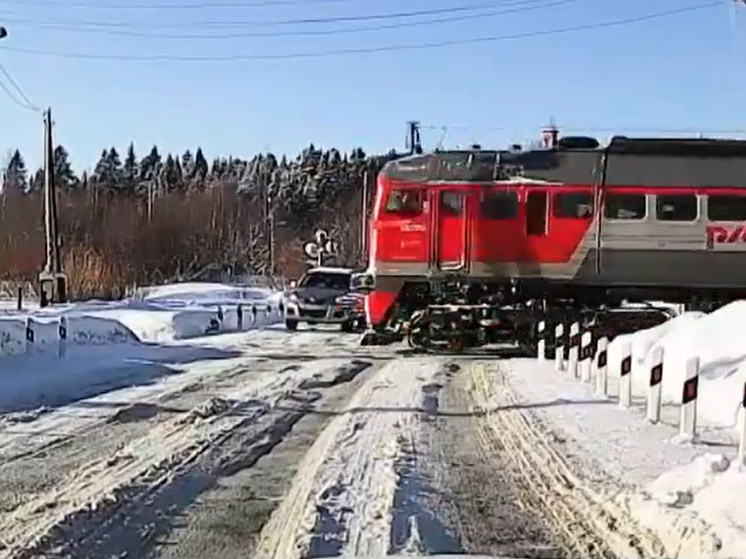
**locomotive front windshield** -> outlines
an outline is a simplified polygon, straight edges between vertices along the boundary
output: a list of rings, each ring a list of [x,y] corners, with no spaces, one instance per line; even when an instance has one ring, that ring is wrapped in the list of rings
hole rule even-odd
[[[323,272],[314,272],[306,275],[300,280],[299,287],[316,288],[339,290],[345,290],[349,289],[351,278],[351,274]]]

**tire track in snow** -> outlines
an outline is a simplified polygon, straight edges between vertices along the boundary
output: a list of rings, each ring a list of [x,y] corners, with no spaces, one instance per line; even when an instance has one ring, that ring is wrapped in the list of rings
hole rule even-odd
[[[145,435],[131,442],[114,455],[90,462],[71,475],[65,484],[18,507],[0,520],[0,557],[18,559],[37,556],[46,550],[55,549],[55,555],[93,558],[141,552],[160,533],[167,529],[175,514],[220,477],[254,462],[282,439],[319,395],[314,389],[300,387],[304,381],[318,384],[331,374],[339,383],[351,379],[350,366],[360,371],[369,364],[360,362],[340,368],[340,360],[333,360],[302,367],[288,375],[265,374],[251,382],[236,378],[233,386],[223,387],[223,398],[210,398],[204,405],[156,426]],[[283,408],[289,401],[295,405]]]
[[[66,444],[70,439],[93,430],[111,420],[117,414],[125,413],[133,405],[129,400],[136,396],[138,404],[156,406],[160,402],[175,398],[185,393],[198,390],[208,382],[214,382],[221,377],[229,377],[247,372],[260,361],[254,357],[225,360],[221,363],[212,362],[194,365],[191,369],[178,374],[181,367],[174,367],[175,374],[162,380],[156,384],[122,389],[91,398],[53,410],[49,410],[28,422],[9,424],[0,430],[0,467],[20,459],[32,457],[41,453],[46,453]]]
[[[471,392],[478,409],[486,410],[495,405],[505,408],[495,413],[489,413],[478,434],[486,448],[499,445],[506,450],[518,473],[517,480],[522,480],[520,489],[526,497],[527,504],[554,529],[574,555],[603,558],[622,557],[665,557],[663,546],[656,536],[640,528],[607,500],[597,495],[574,474],[531,418],[530,412],[521,409],[520,403],[510,387],[504,371],[505,363],[475,365],[471,370]]]
[[[361,388],[321,434],[303,460],[291,488],[262,531],[255,556],[282,559],[342,555],[385,556],[392,546],[392,526],[397,514],[405,514],[408,526],[415,509],[406,510],[401,487],[402,460],[406,460],[407,442],[417,430],[425,398],[422,387],[431,382],[438,371],[438,359],[400,359],[385,366]],[[405,507],[399,513],[395,510],[397,503]]]
[[[464,550],[457,538],[449,532],[439,517],[440,511],[430,509],[427,505],[427,496],[437,490],[426,474],[426,463],[430,455],[428,435],[435,427],[440,405],[440,394],[449,379],[443,369],[434,375],[434,381],[421,386],[423,413],[416,429],[410,429],[403,439],[401,456],[395,465],[398,478],[398,483],[394,498],[389,553],[406,555],[451,554],[462,554]]]

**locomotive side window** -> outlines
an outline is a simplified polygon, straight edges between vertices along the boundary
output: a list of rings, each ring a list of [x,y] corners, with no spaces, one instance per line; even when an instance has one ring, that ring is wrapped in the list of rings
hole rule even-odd
[[[464,208],[464,204],[465,196],[459,192],[441,192],[440,199],[440,211],[442,215],[456,216],[460,216]]]
[[[708,200],[707,218],[711,221],[726,221],[739,222],[746,221],[746,196],[732,195],[709,195]]]
[[[697,219],[698,211],[698,203],[697,196],[693,194],[678,194],[674,195],[658,195],[656,202],[656,216],[659,221],[693,221]]]
[[[481,219],[498,220],[515,219],[518,214],[518,200],[517,193],[513,191],[483,191],[480,207],[480,215]]]
[[[646,198],[644,194],[620,194],[610,194],[606,195],[604,203],[604,217],[608,219],[623,220],[640,220],[645,218],[646,214]]]
[[[389,194],[386,203],[385,210],[387,214],[391,214],[403,216],[414,217],[419,216],[423,210],[423,192],[419,190],[405,189],[407,190],[392,190]]]
[[[555,217],[562,218],[589,219],[593,214],[593,197],[592,193],[586,192],[565,192],[554,195],[554,208],[553,212]]]

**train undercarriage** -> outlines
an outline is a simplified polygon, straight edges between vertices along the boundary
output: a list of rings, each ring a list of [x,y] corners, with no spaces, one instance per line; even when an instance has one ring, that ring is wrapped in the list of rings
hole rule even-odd
[[[677,313],[672,304],[682,304],[689,310],[711,310],[738,298],[739,294],[734,293],[669,290],[632,289],[614,290],[592,286],[574,286],[532,282],[492,285],[480,283],[447,282],[405,283],[387,314],[385,321],[364,333],[361,345],[384,345],[405,340],[412,349],[421,351],[457,353],[498,344],[509,344],[534,355],[540,338],[544,338],[549,353],[559,341],[566,349],[569,345],[570,325],[576,321],[584,332],[592,332],[594,341],[603,336],[612,339],[619,335],[656,326],[674,317]],[[563,337],[555,340],[555,326],[563,324]],[[649,302],[658,300],[667,304]]]

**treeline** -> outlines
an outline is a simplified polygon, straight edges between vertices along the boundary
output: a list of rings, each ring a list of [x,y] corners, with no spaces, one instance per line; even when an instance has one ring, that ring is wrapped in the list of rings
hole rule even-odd
[[[55,148],[53,169],[58,192],[58,209],[64,267],[69,276],[71,293],[76,297],[120,298],[131,286],[173,281],[256,274],[274,274],[295,277],[307,266],[301,248],[319,226],[327,229],[340,243],[339,265],[360,265],[362,184],[367,173],[373,186],[375,175],[385,162],[398,156],[395,152],[370,158],[360,148],[344,153],[336,149],[320,150],[311,145],[293,159],[261,153],[249,160],[231,157],[208,161],[200,148],[180,155],[161,154],[156,146],[140,158],[131,144],[123,158],[114,147],[104,150],[91,173],[75,174],[64,146]],[[33,283],[44,262],[43,171],[29,172],[20,151],[13,152],[4,166],[0,199],[0,282]],[[274,221],[274,270],[271,269],[269,215]]]

